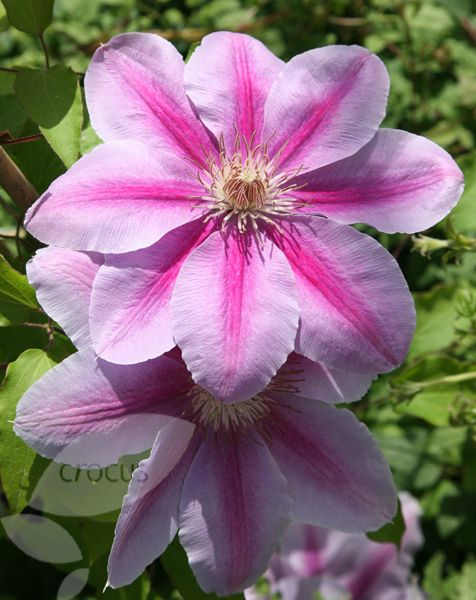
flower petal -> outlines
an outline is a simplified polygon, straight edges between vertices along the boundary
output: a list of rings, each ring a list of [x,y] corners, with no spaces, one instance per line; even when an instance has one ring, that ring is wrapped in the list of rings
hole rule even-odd
[[[225,595],[240,591],[252,584],[265,569],[284,529],[291,519],[292,505],[286,489],[286,482],[279,471],[266,445],[253,439],[236,434],[225,440],[210,436],[203,442],[194,460],[184,483],[180,508],[180,540],[188,555],[190,564],[201,588],[205,591]]]
[[[71,356],[48,372],[26,392],[18,404],[14,430],[30,446],[44,456],[69,464],[76,464],[80,461],[100,466],[116,463],[122,455],[140,452],[151,447],[159,428],[179,413],[183,407],[182,400],[190,387],[190,380],[184,365],[165,357],[137,365],[127,367],[115,365],[96,359],[92,349],[85,349]]]
[[[301,309],[301,323],[296,342],[296,352],[327,366],[352,372],[373,373],[388,371],[399,365],[404,358],[413,335],[415,323],[415,313],[413,301],[404,278],[395,260],[378,242],[348,226],[341,225],[320,217],[309,217],[301,219],[294,219],[286,232],[285,238],[276,239],[285,253],[295,275]]]
[[[254,241],[242,236],[225,238],[220,232],[215,232],[187,258],[178,277],[172,298],[171,308],[175,338],[194,380],[217,398],[226,402],[235,402],[248,399],[263,389],[293,349],[299,313],[293,276],[284,256],[268,239],[260,249]]]
[[[114,253],[130,251],[149,246],[170,230],[187,222],[197,215],[192,211],[197,201],[190,198],[201,194],[202,190],[199,184],[193,181],[184,162],[172,155],[154,151],[140,143],[120,141],[108,143],[97,147],[78,161],[69,171],[57,179],[27,213],[25,221],[28,231],[42,242],[78,250],[89,250]]]
[[[384,116],[389,87],[389,78],[383,62],[364,48],[357,46],[329,46],[308,51],[295,57],[283,68],[273,84],[266,103],[264,139],[270,138],[269,151],[271,156],[281,151],[279,163],[284,171],[301,167],[301,172],[309,171],[349,156],[357,151],[373,137]]]
[[[216,32],[204,37],[200,45],[193,53],[185,68],[185,82],[187,91],[195,106],[201,119],[218,139],[222,133],[228,152],[233,153],[235,140],[237,132],[250,141],[254,133],[258,133],[258,142],[263,128],[264,104],[272,84],[284,64],[259,41],[247,35],[227,32]]]
[[[167,234],[156,244],[148,248],[131,253],[107,256],[105,265],[99,270],[93,290],[90,316],[93,345],[98,355],[111,362],[123,364],[131,364],[144,361],[162,354],[175,346],[169,314],[169,304],[176,278],[182,265],[188,254],[208,236],[211,226],[204,225],[202,221],[196,220],[177,228]]]
[[[350,411],[307,399],[276,394],[276,404],[270,419],[276,430],[269,447],[288,483],[288,488],[293,497],[295,518],[303,522],[352,532],[376,530],[394,517],[397,507],[397,497],[390,470],[377,445],[367,429]]]
[[[451,156],[440,147],[423,137],[402,131],[389,129],[380,129],[368,144],[351,157],[298,177],[293,183],[305,186],[295,194],[306,204],[304,211],[321,212],[332,219],[345,223],[364,222],[388,233],[401,232],[413,233],[431,227],[449,213],[458,200],[463,190],[463,174]]]
[[[174,419],[159,431],[149,458],[141,462],[133,474],[116,527],[114,541],[109,558],[108,571],[108,584],[114,588],[127,585],[136,579],[150,563],[162,554],[177,532],[180,496],[183,481],[196,450],[196,444],[190,444],[194,430],[194,425],[181,419]]]
[[[206,150],[212,147],[214,141],[195,113],[185,92],[183,59],[171,43],[157,35],[144,33],[125,33],[115,37],[96,51],[85,76],[85,92],[92,125],[101,138],[107,141],[129,139],[143,142],[172,152],[177,156],[203,163]]]
[[[93,283],[95,277],[103,261],[102,255],[94,253],[84,253],[53,247],[47,247],[39,250],[36,254],[27,264],[27,273],[29,281],[35,289],[39,303],[48,315],[60,325],[78,348],[90,346],[89,319],[89,308]]]
[[[375,375],[357,373],[331,368],[319,363],[310,360],[293,352],[276,376],[275,380],[278,384],[281,379],[293,386],[295,393],[301,396],[334,404],[359,400],[366,393]]]

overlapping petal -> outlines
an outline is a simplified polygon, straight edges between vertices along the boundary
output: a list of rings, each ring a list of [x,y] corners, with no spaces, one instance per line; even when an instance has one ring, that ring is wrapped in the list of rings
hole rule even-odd
[[[283,250],[294,272],[301,310],[301,321],[296,343],[296,352],[327,366],[352,372],[375,373],[391,370],[400,364],[408,349],[415,327],[415,314],[413,301],[404,278],[395,260],[378,242],[350,227],[319,217],[300,218],[287,225],[286,235],[275,240]]]
[[[184,261],[190,252],[200,244],[208,235],[213,225],[197,220],[182,226],[168,233],[156,244],[148,248],[131,253],[107,256],[105,265],[100,269],[95,282],[92,297],[90,319],[93,345],[97,353],[106,360],[122,364],[133,364],[161,355],[175,346],[169,311],[169,304],[176,278]]]
[[[221,595],[227,595],[251,585],[266,568],[281,535],[292,516],[292,504],[288,494],[285,480],[279,471],[266,445],[245,435],[232,435],[229,440],[218,441],[212,436],[205,440],[197,453],[184,483],[180,508],[180,539],[187,552],[191,566],[202,589],[207,592],[214,591]]]
[[[235,402],[248,399],[263,389],[292,351],[298,323],[299,312],[293,275],[285,258],[279,249],[266,239],[261,247],[245,236],[230,236],[225,240],[221,232],[215,232],[186,259],[177,280],[172,299],[171,308],[175,338],[194,380],[217,398],[226,402]]]
[[[195,427],[190,423],[180,419],[174,419],[160,430],[151,452],[150,457],[140,463],[132,477],[116,528],[114,541],[109,558],[108,569],[108,584],[114,588],[129,584],[137,578],[149,564],[163,552],[174,537],[178,529],[180,495],[183,482],[196,449],[196,444],[190,444]]]
[[[294,502],[294,515],[296,519],[308,523],[348,531],[363,531],[376,530],[393,518],[397,508],[397,497],[389,467],[368,430],[350,411],[333,407],[327,404],[297,397],[276,396],[277,403],[270,418],[277,432],[269,447],[281,471],[288,481],[288,486]]]
[[[452,157],[440,147],[424,137],[398,130],[380,129],[366,146],[352,156],[297,178],[294,183],[305,186],[294,195],[306,203],[305,211],[320,212],[337,221],[345,223],[364,222],[388,233],[402,232],[413,233],[431,227],[449,213],[458,200],[463,190],[463,175]]]
[[[287,361],[277,374],[275,380],[277,384],[281,381],[292,386],[296,394],[305,397],[335,404],[359,400],[366,392],[370,386],[374,376],[366,373],[356,373],[328,367],[323,364],[312,361],[301,355],[292,353]]]
[[[304,172],[309,171],[352,155],[372,138],[384,117],[389,87],[389,78],[383,62],[364,48],[357,46],[329,46],[308,51],[291,59],[280,72],[271,89],[265,107],[265,124],[263,138],[270,139],[269,147],[270,155],[281,152],[279,162],[281,168],[288,171],[299,168]]]
[[[82,253],[50,246],[39,250],[34,257],[27,265],[27,274],[29,281],[35,288],[38,300],[45,312],[60,325],[78,348],[90,346],[89,320],[89,307],[94,279],[103,261],[103,256],[96,253]]]
[[[233,153],[236,134],[241,134],[249,143],[254,133],[260,142],[263,125],[265,102],[272,84],[284,64],[259,41],[247,35],[225,32],[216,32],[204,37],[200,45],[194,52],[185,68],[185,77],[186,89],[196,108],[201,119],[218,139],[223,134],[227,151]]]
[[[92,125],[101,138],[107,141],[127,139],[145,142],[149,145],[162,148],[183,158],[203,163],[205,156],[204,152],[212,148],[215,142],[198,118],[185,92],[183,58],[171,43],[156,35],[144,33],[125,33],[115,37],[96,51],[85,77],[85,92]]]
[[[25,221],[28,231],[44,243],[80,250],[116,253],[130,251],[149,246],[170,230],[195,218],[196,214],[193,209],[197,201],[189,197],[202,194],[202,188],[193,178],[186,163],[170,154],[155,151],[141,143],[130,141],[119,141],[101,145],[83,157],[65,174],[55,180],[46,192],[28,211]]]
[[[166,357],[127,367],[111,364],[96,358],[93,350],[89,348],[74,354],[48,372],[28,390],[19,403],[14,427],[16,432],[27,444],[46,457],[55,458],[60,452],[62,462],[76,464],[80,461],[101,466],[115,463],[121,455],[137,453],[151,447],[159,429],[173,417],[180,413],[184,396],[190,388],[190,380],[184,365]]]

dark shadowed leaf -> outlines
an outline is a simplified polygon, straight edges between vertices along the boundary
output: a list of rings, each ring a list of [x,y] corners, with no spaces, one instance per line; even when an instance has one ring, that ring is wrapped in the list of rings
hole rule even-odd
[[[15,27],[20,30],[29,33],[42,33],[50,23],[52,19],[52,13],[54,0],[1,0],[6,9],[9,22]]]
[[[214,600],[218,598],[214,593],[208,594],[201,590],[189,565],[187,556],[177,537],[176,537],[166,550],[161,557],[162,564],[170,579],[182,596],[184,600]],[[221,597],[225,600],[244,600],[243,594],[236,594],[227,598]]]

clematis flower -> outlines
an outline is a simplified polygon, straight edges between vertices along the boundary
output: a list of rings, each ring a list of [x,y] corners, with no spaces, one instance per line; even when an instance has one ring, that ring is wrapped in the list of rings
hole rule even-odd
[[[266,578],[270,583],[271,593],[280,593],[282,600],[313,600],[318,596],[324,600],[423,600],[424,596],[410,577],[414,556],[423,543],[419,520],[421,510],[417,500],[407,493],[401,492],[400,498],[405,527],[400,549],[393,544],[372,542],[363,534],[350,534],[297,523],[292,524],[286,531],[279,551],[274,554]],[[264,596],[253,588],[245,592],[246,600],[266,600]]]
[[[193,381],[177,347],[161,357],[133,365],[116,365],[97,357],[90,343],[88,314],[91,294],[103,256],[51,247],[41,250],[28,265],[29,278],[38,283],[37,294],[41,303],[78,345],[80,350],[47,373],[25,393],[18,406],[14,429],[23,440],[42,455],[70,465],[95,468],[116,463],[120,457],[152,448],[149,458],[140,463],[133,476],[117,526],[109,563],[109,584],[114,587],[126,585],[138,577],[145,567],[163,552],[177,531],[202,589],[225,594],[251,586],[266,568],[285,528],[293,519],[349,531],[375,530],[395,515],[396,494],[389,469],[369,431],[349,411],[331,406],[346,396],[360,397],[369,378],[329,370],[293,353],[264,391],[239,403],[224,403]],[[75,300],[74,305],[65,301],[71,295]]]
[[[266,568],[286,526],[294,519],[349,531],[375,530],[391,519],[396,511],[396,494],[388,466],[366,427],[348,410],[298,395],[294,364],[286,363],[263,392],[243,402],[223,403],[193,381],[177,350],[139,365],[116,365],[96,358],[92,348],[84,348],[45,374],[23,397],[18,406],[14,428],[17,434],[41,455],[78,465],[103,465],[115,463],[123,455],[138,452],[153,444],[150,455],[134,472],[117,525],[109,562],[109,585],[116,588],[130,583],[165,550],[177,532],[202,590],[228,595],[252,585]]]
[[[293,350],[324,367],[372,377],[401,363],[414,331],[414,308],[406,283],[394,259],[374,240],[347,225],[361,221],[387,232],[415,232],[430,227],[447,214],[462,192],[462,173],[448,154],[432,142],[406,132],[378,128],[384,116],[389,84],[384,63],[362,47],[334,46],[307,51],[285,64],[250,36],[222,32],[206,36],[186,66],[173,45],[153,34],[122,34],[97,50],[85,77],[85,91],[92,125],[104,142],[53,183],[26,215],[26,228],[42,242],[69,249],[106,255],[95,276],[89,314],[92,345],[98,356],[113,363],[132,364],[154,358],[178,345],[195,382],[216,398],[231,403],[251,398],[268,384]]]

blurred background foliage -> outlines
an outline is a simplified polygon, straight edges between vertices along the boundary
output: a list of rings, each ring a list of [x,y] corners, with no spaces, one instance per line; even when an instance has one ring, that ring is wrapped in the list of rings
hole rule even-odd
[[[449,218],[420,237],[379,234],[367,227],[360,227],[380,240],[398,259],[416,299],[418,328],[408,358],[400,370],[378,378],[365,398],[351,408],[371,427],[390,463],[399,489],[411,491],[422,503],[425,544],[417,557],[416,572],[430,600],[473,600],[476,596],[476,49],[476,2],[472,0],[327,0],[27,0],[2,0],[0,7],[0,142],[40,194],[54,178],[99,142],[88,123],[82,88],[83,74],[95,49],[119,32],[140,30],[158,33],[173,42],[183,55],[207,33],[223,29],[251,33],[284,59],[317,46],[336,43],[364,45],[384,59],[391,76],[391,94],[385,124],[427,136],[451,152],[464,170],[467,188],[460,203]],[[70,343],[41,312],[23,275],[25,263],[37,246],[21,227],[22,210],[0,189],[0,251],[6,259],[0,262],[0,368],[8,373],[0,391],[0,517],[26,508],[30,488],[45,465],[13,437],[9,422],[22,391],[43,372],[72,351]],[[175,547],[133,586],[101,595],[105,577],[105,563],[113,531],[113,520],[61,519],[61,523],[74,537],[90,570],[89,585],[81,597],[134,599],[205,598],[189,579],[181,549]],[[14,548],[0,527],[0,599],[53,598],[65,573],[78,565],[55,567],[37,562]],[[27,12],[25,5],[41,5],[41,12]]]

